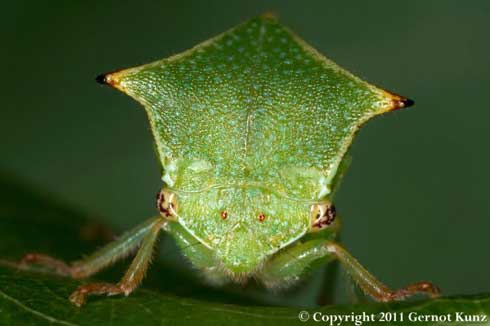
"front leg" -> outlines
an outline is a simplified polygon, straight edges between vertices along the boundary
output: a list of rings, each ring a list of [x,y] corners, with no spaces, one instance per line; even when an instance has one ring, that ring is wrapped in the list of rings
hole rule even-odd
[[[92,283],[80,286],[70,297],[70,301],[79,307],[84,304],[88,295],[96,294],[97,295],[105,294],[110,295],[121,294],[128,295],[137,287],[144,277],[147,269],[151,261],[154,246],[160,231],[168,222],[162,217],[157,220],[145,236],[135,258],[132,262],[129,268],[119,283],[115,284],[105,283]]]
[[[435,297],[439,295],[439,290],[436,286],[429,282],[418,282],[397,290],[391,290],[372,275],[351,255],[341,246],[333,241],[317,240],[312,240],[287,248],[281,252],[268,263],[258,277],[269,287],[280,287],[298,279],[306,270],[313,261],[320,259],[327,261],[334,259],[338,260],[355,282],[364,292],[375,300],[384,302],[404,299],[419,293],[425,294],[431,297]]]
[[[69,298],[75,305],[80,306],[85,303],[87,295],[96,294],[106,294],[110,295],[123,293],[127,295],[133,291],[141,281],[144,276],[150,262],[154,245],[160,230],[166,225],[167,221],[164,217],[160,216],[152,218],[137,226],[114,241],[103,247],[82,260],[69,264],[57,259],[43,254],[33,253],[25,255],[19,263],[8,263],[8,265],[22,269],[27,270],[31,269],[31,265],[41,265],[48,268],[58,275],[70,277],[77,279],[85,278],[94,274],[118,260],[122,259],[130,254],[140,246],[137,254],[125,275],[118,284],[102,283],[92,283],[80,286]]]
[[[108,244],[82,260],[68,264],[60,260],[44,254],[36,253],[30,253],[25,255],[18,264],[12,263],[8,264],[23,270],[30,270],[32,265],[40,265],[59,275],[71,277],[75,279],[81,279],[86,278],[109,266],[115,262],[126,257],[133,252],[141,243],[146,234],[154,227],[154,225],[160,222],[161,217],[155,217],[146,221],[125,233],[116,240]]]

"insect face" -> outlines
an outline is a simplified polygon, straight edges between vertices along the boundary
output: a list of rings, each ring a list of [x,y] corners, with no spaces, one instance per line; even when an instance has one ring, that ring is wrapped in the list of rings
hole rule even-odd
[[[279,195],[272,191],[261,187],[246,186],[215,187],[201,192],[190,192],[175,190],[179,200],[178,215],[178,223],[185,229],[198,241],[212,251],[216,264],[231,274],[243,275],[253,273],[272,255],[306,233],[309,227],[309,204],[299,201],[294,201]]]

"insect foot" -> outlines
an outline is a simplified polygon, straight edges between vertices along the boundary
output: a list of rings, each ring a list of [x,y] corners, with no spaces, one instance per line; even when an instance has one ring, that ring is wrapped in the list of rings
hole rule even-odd
[[[69,300],[78,307],[80,307],[84,305],[86,301],[86,297],[91,294],[99,295],[106,294],[109,296],[119,294],[125,293],[127,295],[132,291],[126,293],[125,292],[120,285],[118,285],[107,283],[91,283],[93,284],[88,284],[80,286],[79,288],[70,295]]]
[[[438,297],[440,294],[440,289],[435,285],[430,282],[424,282],[419,282],[411,284],[405,287],[392,292],[388,293],[386,297],[383,298],[379,301],[384,301],[403,300],[414,295],[419,294],[427,294],[429,297],[434,298]]]

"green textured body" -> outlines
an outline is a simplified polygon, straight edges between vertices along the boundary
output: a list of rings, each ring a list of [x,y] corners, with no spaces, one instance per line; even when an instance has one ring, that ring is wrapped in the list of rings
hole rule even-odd
[[[148,115],[163,173],[162,178],[164,184],[156,199],[160,215],[147,220],[87,257],[68,264],[46,254],[27,253],[16,266],[25,268],[32,264],[40,264],[50,268],[57,274],[78,279],[87,278],[137,250],[134,260],[118,283],[97,282],[80,285],[68,298],[78,307],[84,305],[89,295],[130,295],[142,281],[150,264],[159,233],[163,230],[172,235],[182,252],[210,283],[219,285],[229,281],[245,282],[249,279],[258,280],[267,287],[286,287],[299,280],[309,267],[335,259],[339,261],[347,273],[365,294],[378,301],[402,300],[417,294],[437,297],[441,291],[431,282],[416,282],[394,291],[379,281],[335,240],[341,224],[331,199],[350,161],[347,152],[359,127],[373,116],[414,104],[411,100],[375,87],[357,78],[324,57],[267,14],[248,21],[183,53],[142,66],[99,75],[97,81],[114,87],[131,96],[143,105]]]
[[[265,265],[272,262],[283,248],[301,246],[303,237],[311,230],[310,206],[329,199],[338,169],[358,128],[371,117],[393,109],[401,98],[377,88],[355,77],[321,55],[269,16],[263,16],[251,20],[181,54],[146,65],[113,73],[107,76],[106,82],[128,94],[144,105],[148,114],[162,166],[164,187],[177,195],[179,206],[175,221],[168,224],[167,229],[174,234],[185,255],[211,278],[227,275],[236,281],[248,276],[259,277]],[[307,237],[331,238],[335,232],[336,228],[316,233]],[[265,278],[264,282],[268,284],[275,282]],[[261,221],[257,217],[261,214],[266,217]],[[300,272],[287,274],[292,278]],[[227,213],[226,220],[220,215]]]

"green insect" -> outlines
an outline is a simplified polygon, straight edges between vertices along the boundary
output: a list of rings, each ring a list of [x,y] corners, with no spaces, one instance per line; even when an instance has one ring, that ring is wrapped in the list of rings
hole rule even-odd
[[[157,197],[158,217],[151,218],[100,250],[82,260],[68,264],[43,254],[27,254],[19,265],[40,264],[52,268],[59,274],[79,279],[88,277],[138,249],[137,253],[127,272],[118,284],[94,283],[80,286],[69,298],[76,306],[83,306],[88,295],[130,294],[142,281],[151,260],[153,248],[161,230],[171,234],[185,255],[210,283],[243,282],[253,277],[269,288],[287,287],[299,280],[311,263],[318,260],[326,262],[337,259],[352,278],[366,294],[379,301],[400,300],[417,293],[437,296],[438,288],[429,282],[419,282],[398,290],[391,290],[376,279],[334,240],[341,224],[331,201],[348,161],[347,151],[358,128],[373,116],[412,105],[412,101],[368,84],[331,62],[267,14],[248,21],[183,53],[145,65],[102,75],[97,78],[99,82],[110,85],[129,95],[144,106],[150,122],[159,158],[163,168],[163,187]]]

